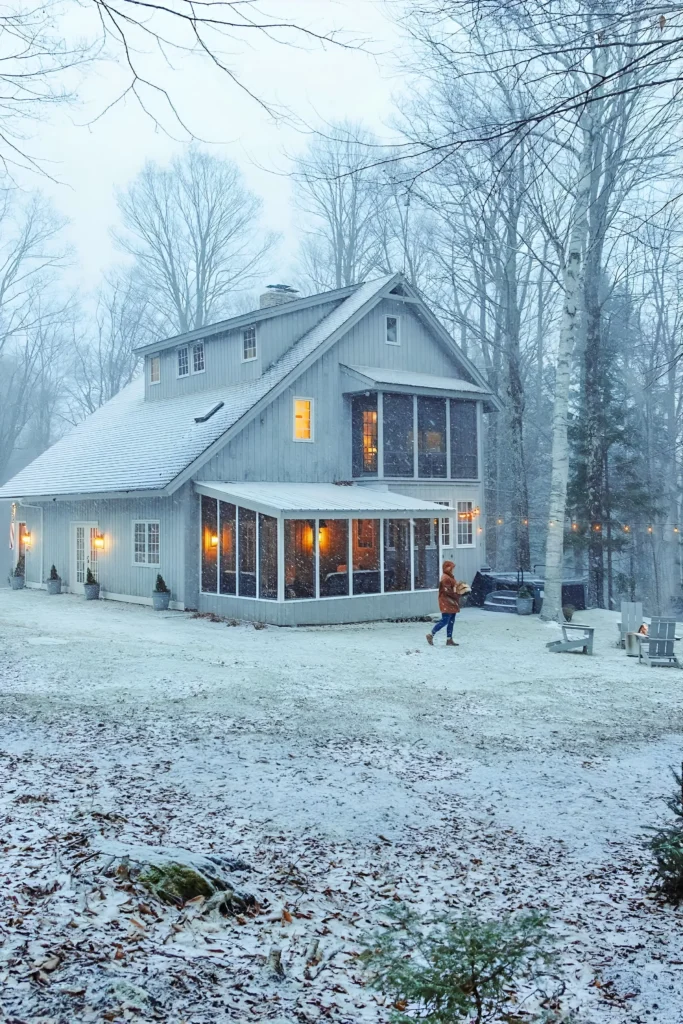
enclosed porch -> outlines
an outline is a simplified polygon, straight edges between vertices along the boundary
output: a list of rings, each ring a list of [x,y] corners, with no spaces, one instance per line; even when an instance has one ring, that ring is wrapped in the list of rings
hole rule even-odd
[[[441,559],[439,515],[444,509],[435,503],[378,488],[325,484],[238,483],[204,482],[195,485],[200,497],[200,610],[283,625],[334,623],[417,617],[435,611]]]

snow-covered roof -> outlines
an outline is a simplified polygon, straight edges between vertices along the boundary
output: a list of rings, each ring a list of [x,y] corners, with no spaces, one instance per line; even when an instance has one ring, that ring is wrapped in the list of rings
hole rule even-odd
[[[406,387],[412,390],[437,391],[457,393],[470,393],[484,397],[492,394],[486,389],[463,379],[404,370],[353,365],[346,366],[342,363],[342,368],[358,380],[361,387],[368,386],[381,386]]]
[[[195,484],[196,490],[200,493],[271,514],[286,517],[306,518],[321,514],[330,518],[356,515],[381,514],[392,514],[399,518],[414,516],[430,517],[443,514],[443,505],[410,496],[402,495],[383,488],[363,485],[340,485],[320,483],[242,482],[237,483],[202,481]]]
[[[258,378],[211,390],[173,398],[144,401],[144,380],[138,378],[0,488],[0,499],[158,490],[169,487],[175,479],[262,400],[266,399],[296,371],[322,346],[385,287],[397,275],[387,275],[361,285],[300,339]],[[194,422],[221,401],[222,405],[205,423]]]

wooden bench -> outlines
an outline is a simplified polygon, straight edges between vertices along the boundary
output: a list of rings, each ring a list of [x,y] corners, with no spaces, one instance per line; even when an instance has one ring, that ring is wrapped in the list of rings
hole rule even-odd
[[[567,652],[581,652],[585,654],[593,654],[593,647],[594,627],[571,623],[566,623],[561,626],[564,639],[548,642],[546,645],[549,650],[556,653]]]

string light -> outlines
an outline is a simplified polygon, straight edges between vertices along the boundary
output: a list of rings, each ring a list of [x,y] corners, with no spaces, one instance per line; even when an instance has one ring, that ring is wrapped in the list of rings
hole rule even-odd
[[[628,533],[629,531],[630,533],[630,527],[627,525],[625,525],[624,528],[624,532]]]
[[[652,526],[648,526],[647,530],[649,534],[653,532],[653,530]]]

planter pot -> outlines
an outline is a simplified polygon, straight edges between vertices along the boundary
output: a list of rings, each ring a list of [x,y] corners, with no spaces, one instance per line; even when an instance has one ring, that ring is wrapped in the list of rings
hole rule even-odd
[[[157,591],[153,591],[152,596],[154,610],[161,611],[168,609],[171,595],[170,592]]]
[[[12,575],[10,578],[10,583],[11,589],[16,590],[23,589],[25,586],[25,576],[16,576]]]
[[[55,579],[48,579],[46,582],[47,591],[48,595],[57,595],[61,594],[61,579],[53,580]]]
[[[533,597],[525,598],[521,597],[517,597],[516,601],[517,611],[518,615],[531,615],[533,611],[533,604],[534,602]]]
[[[86,600],[99,600],[100,586],[98,582],[94,584],[84,584],[84,594]]]

